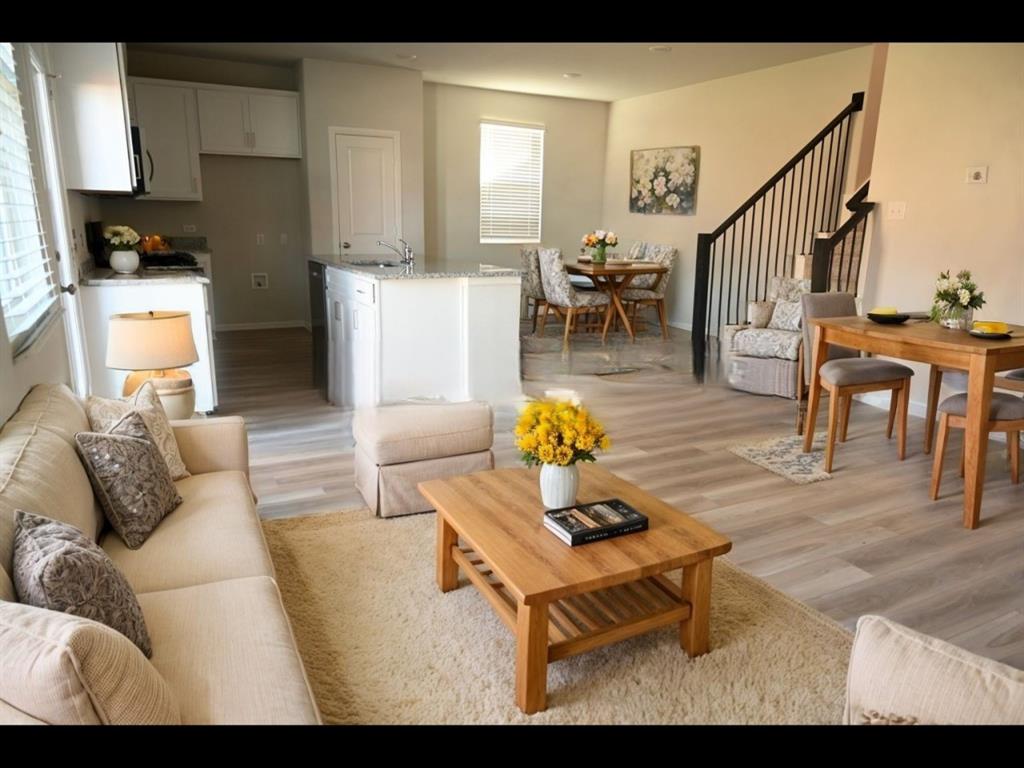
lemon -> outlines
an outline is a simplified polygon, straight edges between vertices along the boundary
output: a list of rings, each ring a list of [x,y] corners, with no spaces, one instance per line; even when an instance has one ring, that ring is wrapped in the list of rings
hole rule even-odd
[[[973,324],[974,329],[986,333],[1006,333],[1008,330],[1008,326],[1005,322],[991,321],[975,321]]]
[[[871,310],[871,314],[884,314],[886,315],[897,314],[897,308],[893,307],[877,307]]]

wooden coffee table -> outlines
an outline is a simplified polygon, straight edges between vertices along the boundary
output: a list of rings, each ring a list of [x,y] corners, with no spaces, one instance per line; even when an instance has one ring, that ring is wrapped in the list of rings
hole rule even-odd
[[[501,469],[419,483],[418,489],[437,509],[437,583],[444,593],[457,588],[460,568],[517,636],[515,702],[528,715],[545,709],[547,663],[678,622],[681,647],[692,657],[709,650],[709,614],[713,558],[730,551],[732,541],[635,486],[596,466],[582,465],[579,503],[619,497],[649,517],[649,530],[571,548],[544,528],[537,470]],[[663,573],[682,568],[681,586],[668,579]]]

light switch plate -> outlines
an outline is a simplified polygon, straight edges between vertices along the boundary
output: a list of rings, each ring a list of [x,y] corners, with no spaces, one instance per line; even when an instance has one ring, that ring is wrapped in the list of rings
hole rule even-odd
[[[966,168],[966,183],[987,183],[988,170],[988,166],[974,166]]]
[[[257,233],[256,236],[256,245],[263,245],[265,241],[265,238],[263,233]]]
[[[905,218],[906,210],[906,201],[891,201],[887,203],[886,214],[886,218],[890,220],[901,220]]]
[[[195,233],[197,230],[196,225],[192,224],[183,224],[183,231],[186,233]]]

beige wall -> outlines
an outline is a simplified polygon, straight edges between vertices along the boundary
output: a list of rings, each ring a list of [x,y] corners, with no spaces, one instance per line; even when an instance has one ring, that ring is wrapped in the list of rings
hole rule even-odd
[[[847,104],[853,92],[865,90],[869,79],[872,49],[866,46],[844,52],[612,103],[610,111],[605,173],[602,225],[617,232],[623,242],[622,251],[634,240],[673,244],[679,249],[681,260],[669,292],[670,323],[689,329],[692,313],[693,281],[697,233],[712,231]],[[628,208],[630,150],[674,146],[700,146],[700,163],[695,215],[686,216],[630,214]],[[860,146],[855,128],[850,150]]]
[[[297,90],[296,69],[291,66],[281,66],[232,61],[141,50],[129,44],[127,50],[128,73],[134,76],[190,81],[249,87]]]
[[[864,306],[891,305],[908,310],[926,310],[931,306],[935,279],[940,271],[970,269],[988,301],[975,317],[1024,323],[1024,82],[1024,44],[892,44],[889,49],[872,170],[871,199],[877,202]],[[918,365],[911,396],[918,408],[926,400],[927,369]],[[967,166],[988,165],[988,184],[965,184]],[[905,201],[906,212],[903,220],[887,220],[885,212],[888,201]]]
[[[310,245],[312,253],[333,253],[336,247],[332,211],[332,196],[328,128],[337,127],[392,130],[400,133],[403,236],[419,254],[424,251],[424,209],[423,84],[420,72],[406,69],[304,59],[300,66],[303,112],[304,152],[303,165],[308,193]]]
[[[218,327],[243,324],[298,324],[306,322],[306,256],[304,216],[304,186],[299,162],[293,159],[201,155],[201,168],[204,198],[202,202],[177,202],[124,198],[105,198],[102,202],[102,219],[105,224],[127,224],[143,234],[155,233],[184,236],[183,224],[195,224],[197,234],[206,235],[212,254],[215,313]],[[251,272],[268,272],[269,288],[263,291],[251,289]],[[264,234],[264,245],[256,245],[256,233]],[[286,244],[281,244],[281,234],[286,235]]]
[[[426,253],[431,257],[483,259],[491,263],[519,264],[519,245],[481,244],[479,239],[480,121],[486,118],[543,125],[545,130],[542,243],[575,254],[583,234],[601,226],[603,181],[608,103],[558,98],[428,83],[424,87],[425,190],[426,204]]]

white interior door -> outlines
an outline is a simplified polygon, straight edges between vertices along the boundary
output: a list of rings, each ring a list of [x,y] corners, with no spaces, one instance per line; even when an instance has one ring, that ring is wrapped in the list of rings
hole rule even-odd
[[[398,179],[399,153],[397,136],[375,135],[358,135],[338,133],[334,135],[333,162],[335,217],[337,228],[337,249],[338,253],[367,254],[393,253],[390,249],[376,245],[379,239],[396,245],[397,238],[401,237]]]

